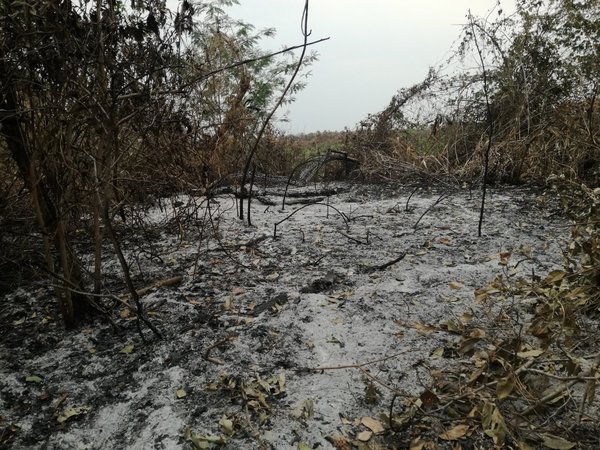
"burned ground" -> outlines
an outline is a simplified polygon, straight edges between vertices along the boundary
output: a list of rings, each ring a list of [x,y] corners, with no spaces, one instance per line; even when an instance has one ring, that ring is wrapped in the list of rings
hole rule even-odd
[[[281,210],[281,190],[268,190],[261,196],[278,206],[254,202],[251,228],[235,218],[235,198],[222,194],[209,202],[183,196],[167,200],[143,213],[149,236],[124,236],[138,286],[181,275],[180,284],[152,289],[141,298],[151,320],[165,336],[159,341],[145,328],[146,344],[136,331],[135,313],[115,302],[116,331],[105,319],[73,332],[64,332],[55,311],[51,288],[41,282],[22,287],[4,297],[0,306],[0,442],[4,448],[86,449],[117,448],[336,448],[353,445],[365,448],[407,448],[419,439],[441,440],[439,445],[493,446],[492,438],[473,426],[461,435],[455,425],[460,415],[411,428],[404,423],[396,429],[385,416],[394,397],[398,414],[407,409],[408,400],[433,391],[437,400],[443,398],[439,374],[453,374],[473,355],[462,348],[466,331],[525,326],[532,318],[527,303],[516,305],[516,299],[485,288],[500,280],[537,279],[562,265],[561,251],[569,231],[552,195],[531,189],[495,188],[490,192],[482,237],[477,237],[479,197],[466,188],[339,184],[304,188],[329,194],[318,204],[307,206],[281,223],[298,205]],[[522,343],[536,349],[534,339]]]

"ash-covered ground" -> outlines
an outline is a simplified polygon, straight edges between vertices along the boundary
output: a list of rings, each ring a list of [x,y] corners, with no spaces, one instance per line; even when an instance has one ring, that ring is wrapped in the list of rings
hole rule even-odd
[[[476,302],[474,292],[497,278],[541,276],[562,265],[561,250],[570,233],[551,196],[531,189],[501,187],[489,190],[482,238],[477,236],[480,193],[458,188],[391,185],[353,185],[341,183],[293,189],[289,201],[320,197],[319,205],[294,204],[281,210],[282,189],[269,189],[252,202],[252,227],[236,218],[236,199],[224,194],[209,200],[183,196],[162,200],[160,205],[139,209],[137,219],[145,221],[145,235],[120,233],[139,289],[161,280],[181,276],[180,283],[151,290],[141,297],[149,318],[165,336],[160,341],[144,326],[145,344],[136,330],[135,313],[116,301],[113,305],[119,332],[103,318],[75,332],[65,332],[57,315],[51,288],[45,282],[23,287],[3,297],[0,306],[0,447],[22,449],[175,449],[183,448],[275,449],[334,448],[336,435],[364,443],[365,448],[405,448],[377,427],[386,425],[380,414],[388,412],[393,394],[419,395],[430,383],[430,372],[451,365],[453,356],[435,350],[449,346],[457,336],[439,324],[468,317],[471,322],[490,327],[491,311]],[[116,281],[120,277],[117,261],[107,249],[104,268]]]

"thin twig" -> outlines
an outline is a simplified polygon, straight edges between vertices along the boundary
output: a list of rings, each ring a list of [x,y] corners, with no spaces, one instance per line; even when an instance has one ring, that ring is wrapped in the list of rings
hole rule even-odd
[[[108,204],[104,203],[102,210],[103,220],[110,239],[122,269],[126,284],[129,290],[131,297],[134,301],[136,308],[136,314],[138,329],[141,339],[146,342],[139,324],[141,320],[158,338],[162,339],[163,336],[153,323],[146,317],[144,309],[130,275],[129,266],[126,261],[109,216],[108,208]]]
[[[315,371],[336,370],[352,368],[357,368],[366,366],[382,362],[384,362],[404,354],[408,351],[403,351],[384,357],[374,360],[369,361],[364,363],[335,366],[329,366],[321,367],[321,366],[313,368],[308,368],[309,371]]]
[[[276,239],[277,237],[277,227],[281,224],[289,219],[298,212],[305,208],[310,206],[317,205],[327,206],[331,208],[337,212],[344,222],[348,229],[348,218],[346,214],[345,214],[335,207],[319,202],[315,202],[317,203],[312,203],[304,205],[300,207],[292,212],[287,216],[278,222],[274,224],[274,229],[273,238]]]
[[[408,212],[409,212],[409,203],[412,197],[419,189],[418,185],[417,187],[415,187],[407,199],[405,207],[405,211]]]
[[[408,397],[408,395],[402,392],[370,373],[365,367],[372,364],[383,362],[406,353],[407,352],[400,352],[389,356],[359,364],[351,364],[347,365],[323,367],[309,368],[307,370],[315,372],[330,370],[353,369],[359,370],[371,380],[392,392],[397,396]]]
[[[419,218],[413,227],[413,230],[416,231],[420,222],[427,213],[442,201],[449,196],[446,194],[442,194],[434,203],[427,208]]]
[[[211,351],[214,349],[234,340],[239,335],[235,334],[229,334],[229,335],[210,346],[206,349],[203,356],[205,360],[220,365],[225,363],[217,358],[215,358],[210,356]]]
[[[563,376],[555,375],[551,373],[544,371],[536,369],[527,369],[527,372],[546,376],[550,378],[562,381],[593,381],[598,379],[592,376],[587,377],[585,376]]]
[[[302,49],[329,40],[330,36],[313,41],[285,48],[281,50],[265,55],[258,57],[245,59],[231,64],[205,73],[194,79],[188,83],[181,86],[180,91],[197,83],[203,81],[212,76],[241,66],[250,64],[259,61],[271,58],[278,55],[302,48]],[[141,95],[144,93],[140,93],[136,95]]]
[[[477,38],[477,34],[475,30],[475,21],[469,10],[469,21],[472,31],[474,42],[481,64],[483,79],[483,89],[485,98],[488,127],[488,141],[484,156],[484,170],[482,184],[482,192],[480,212],[478,227],[478,237],[481,237],[485,208],[489,169],[489,159],[494,131],[494,122],[490,99],[488,73],[482,51]]]
[[[242,178],[240,183],[240,187],[242,194],[245,189],[246,178],[252,161],[261,140],[272,118],[283,102],[287,94],[291,88],[296,77],[301,67],[309,44],[308,39],[311,33],[308,29],[309,0],[305,0],[302,16],[302,32],[304,39],[301,54],[295,69],[277,102],[265,119],[260,129],[252,147],[247,157],[245,165],[242,174]],[[244,217],[243,204],[243,196],[240,200],[240,207],[239,216],[242,221]]]
[[[405,258],[406,254],[407,253],[402,253],[402,254],[390,261],[380,265],[374,266],[365,267],[364,270],[366,272],[382,271],[395,264],[401,261]]]
[[[347,234],[338,230],[337,232],[348,239],[360,245],[367,245],[370,243],[363,241],[362,241]]]

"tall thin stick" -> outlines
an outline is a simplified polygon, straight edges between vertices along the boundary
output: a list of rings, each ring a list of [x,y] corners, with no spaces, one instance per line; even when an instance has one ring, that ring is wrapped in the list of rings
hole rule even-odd
[[[152,330],[155,336],[162,339],[162,334],[146,316],[143,306],[141,303],[139,295],[133,283],[130,273],[128,264],[125,258],[115,232],[113,228],[109,212],[108,204],[105,200],[102,210],[103,221],[122,269],[125,281],[131,296],[134,301],[136,308],[136,312],[137,318],[136,322],[139,334],[145,343],[145,339],[141,329],[140,322],[141,321]]]
[[[250,185],[248,195],[248,203],[247,220],[248,226],[252,226],[251,219],[251,205],[252,193],[254,185],[255,176],[256,170],[256,165],[253,164],[253,168],[250,181]],[[241,200],[243,201],[243,197]]]
[[[244,218],[244,197],[246,180],[252,160],[264,133],[270,121],[279,107],[280,107],[284,99],[291,87],[302,65],[308,44],[308,38],[311,33],[308,29],[308,14],[309,0],[306,0],[305,3],[302,16],[302,30],[303,38],[302,51],[297,65],[289,81],[277,102],[263,123],[252,148],[249,153],[242,174],[242,178],[240,184],[240,206],[239,217],[242,221]]]
[[[485,208],[489,168],[489,157],[491,149],[494,130],[494,124],[489,95],[489,84],[488,75],[485,62],[482,51],[478,42],[475,27],[474,18],[469,10],[469,20],[475,45],[481,64],[484,85],[483,87],[486,104],[486,108],[488,127],[488,140],[486,150],[484,154],[484,170],[482,184],[482,195],[478,228],[478,237],[481,237]]]

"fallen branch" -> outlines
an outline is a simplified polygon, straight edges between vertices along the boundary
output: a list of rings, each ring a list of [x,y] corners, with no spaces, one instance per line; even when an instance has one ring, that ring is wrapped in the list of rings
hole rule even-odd
[[[334,195],[339,194],[342,190],[338,188],[332,188],[330,189],[313,190],[307,191],[293,192],[283,193],[287,196],[285,197],[294,198],[320,197],[328,197]],[[286,202],[287,205],[291,204]]]
[[[351,236],[343,232],[339,231],[336,231],[340,234],[350,240],[360,245],[369,245],[368,239],[366,242],[365,242]]]
[[[371,374],[365,367],[374,364],[386,361],[404,354],[407,351],[404,351],[382,358],[359,364],[354,364],[335,366],[317,367],[304,369],[310,372],[322,372],[328,370],[355,369],[360,370],[363,374],[376,383],[382,386],[395,394],[396,396],[409,397],[408,395],[387,384],[382,380]]]
[[[146,294],[154,289],[162,287],[172,286],[178,284],[183,280],[183,276],[177,276],[171,278],[160,280],[146,287],[136,290],[137,295],[140,296],[146,295]],[[121,295],[122,298],[127,298],[132,294],[129,293]]]
[[[225,363],[221,360],[210,356],[212,350],[232,341],[239,336],[236,334],[230,334],[207,348],[203,355],[204,359],[215,364],[221,365]]]
[[[276,202],[275,202],[271,200],[266,197],[262,196],[255,196],[256,200],[263,204],[270,206],[276,206]]]
[[[326,197],[318,197],[314,198],[297,198],[296,200],[288,201],[287,204],[289,206],[303,204],[301,205],[308,204],[312,204],[321,202],[326,199],[324,198]]]
[[[364,363],[334,366],[330,366],[310,368],[306,368],[306,370],[311,371],[339,370],[341,369],[354,368],[362,367],[378,363],[387,361],[394,358],[406,353],[406,351],[402,351],[391,355],[374,360],[369,361]]]
[[[376,271],[380,271],[384,270],[393,265],[401,261],[405,258],[406,254],[407,253],[403,253],[396,258],[386,263],[380,265],[374,266],[369,266],[364,268],[364,272],[368,273]]]
[[[560,383],[552,388],[548,393],[532,405],[528,407],[520,413],[519,413],[522,417],[527,415],[539,407],[546,404],[561,395],[566,391],[579,382],[579,380],[573,380],[567,383]]]
[[[535,403],[524,410],[520,414],[524,416],[532,412],[541,406],[553,400],[561,395],[577,383],[585,381],[595,381],[595,374],[600,361],[600,357],[597,357],[595,363],[590,364],[579,377],[570,378],[568,382],[564,381],[559,383],[549,390],[547,394],[545,395]],[[586,400],[586,396],[584,396],[580,412],[580,416],[583,412],[584,405]],[[544,375],[548,376],[550,375],[544,372]]]
[[[287,216],[278,222],[274,224],[274,228],[273,237],[275,240],[277,237],[277,226],[290,219],[294,215],[298,212],[307,207],[313,205],[320,205],[325,206],[334,210],[338,213],[344,222],[347,228],[348,226],[348,217],[342,212],[336,208],[330,205],[318,202],[320,203],[311,203],[303,206],[297,209],[292,212]]]

